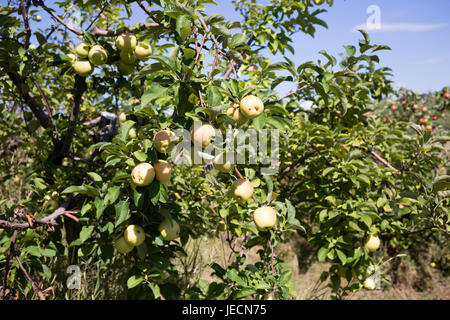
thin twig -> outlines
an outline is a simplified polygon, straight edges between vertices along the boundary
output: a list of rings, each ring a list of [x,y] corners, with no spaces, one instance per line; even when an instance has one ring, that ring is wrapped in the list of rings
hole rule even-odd
[[[38,296],[40,300],[46,300],[44,295],[34,281],[33,281],[28,273],[24,267],[21,261],[18,256],[19,255],[15,255],[15,257],[18,263],[20,268],[24,273],[27,278],[30,282],[31,283],[34,290]]]
[[[52,117],[52,111],[49,103],[47,98],[45,94],[38,83],[34,78],[33,76],[30,76],[30,78],[35,85],[38,90],[39,91],[42,98],[46,107],[49,117]]]

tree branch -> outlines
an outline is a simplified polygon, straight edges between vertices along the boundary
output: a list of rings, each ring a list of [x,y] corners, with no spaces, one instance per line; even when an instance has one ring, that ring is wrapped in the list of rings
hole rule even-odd
[[[70,199],[65,202],[57,209],[51,214],[41,219],[35,220],[37,219],[31,219],[33,226],[33,228],[37,226],[47,225],[52,226],[59,226],[54,220],[61,215],[65,214],[70,203]],[[0,229],[17,230],[23,230],[31,228],[29,222],[25,223],[11,222],[3,220],[0,220]]]

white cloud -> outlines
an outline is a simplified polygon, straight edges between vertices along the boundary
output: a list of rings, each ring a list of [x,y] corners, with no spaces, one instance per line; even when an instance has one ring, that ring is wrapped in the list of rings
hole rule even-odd
[[[363,29],[372,32],[418,32],[431,31],[441,29],[446,27],[450,24],[446,23],[434,24],[427,24],[405,23],[381,23],[380,28],[378,29],[374,29],[368,28],[366,24],[361,24],[356,26],[351,30],[355,32],[359,29]]]

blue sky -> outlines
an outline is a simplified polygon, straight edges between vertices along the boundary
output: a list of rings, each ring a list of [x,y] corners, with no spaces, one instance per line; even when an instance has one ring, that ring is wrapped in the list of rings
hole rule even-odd
[[[327,21],[328,29],[318,27],[314,38],[303,34],[294,35],[295,56],[289,56],[298,65],[309,60],[316,60],[323,57],[317,53],[322,49],[336,56],[345,49],[341,46],[350,44],[356,45],[361,37],[360,33],[354,31],[355,27],[365,25],[370,15],[366,12],[369,6],[374,5],[379,6],[381,30],[368,30],[373,43],[390,45],[392,51],[379,51],[381,65],[393,68],[395,86],[403,86],[419,92],[425,92],[442,89],[442,87],[450,85],[450,0],[335,0],[335,4],[331,8],[327,5],[322,6],[329,11],[320,15],[321,19]],[[240,19],[238,13],[234,12],[230,0],[219,2],[218,8],[212,6],[208,7],[208,13],[219,12],[231,19],[236,20]],[[268,3],[262,0],[258,3]]]
[[[334,0],[335,4],[331,8],[327,5],[322,6],[328,10],[319,17],[326,21],[329,27],[328,29],[318,26],[315,38],[299,33],[294,36],[295,55],[287,56],[298,65],[306,61],[324,58],[317,53],[322,49],[336,56],[344,50],[342,45],[356,45],[361,37],[360,33],[353,30],[357,27],[365,24],[370,15],[366,12],[369,6],[374,5],[379,6],[381,30],[368,30],[371,37],[372,43],[389,45],[393,51],[383,51],[378,53],[381,60],[381,65],[393,68],[395,85],[404,87],[425,93],[429,91],[439,90],[443,87],[450,85],[450,0]],[[230,20],[241,20],[239,14],[235,12],[231,0],[217,0],[218,6],[208,5],[206,9],[207,14],[222,13]],[[54,22],[46,12],[40,12],[43,18],[40,26],[33,22],[31,27],[46,26]],[[130,24],[145,20],[146,16],[138,7]],[[278,56],[272,57],[273,61],[283,60]],[[270,0],[257,0],[263,5]],[[280,87],[282,92],[290,87]]]

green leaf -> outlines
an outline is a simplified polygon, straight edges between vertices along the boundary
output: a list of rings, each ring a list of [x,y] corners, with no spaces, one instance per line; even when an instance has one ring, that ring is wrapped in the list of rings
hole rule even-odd
[[[82,243],[83,243],[88,239],[89,239],[91,235],[93,230],[94,230],[94,225],[89,225],[91,226],[83,226],[83,227],[80,233],[80,238]]]
[[[318,251],[317,256],[319,261],[321,262],[325,261],[326,258],[329,250],[327,247],[321,247]]]
[[[150,103],[154,101],[156,99],[167,95],[168,88],[164,87],[157,83],[153,83],[151,87],[146,90],[141,99],[141,104],[144,106],[150,105]]]
[[[139,275],[132,275],[127,281],[127,287],[130,289],[135,287],[142,283],[144,280],[143,276]]]
[[[141,162],[143,162],[147,161],[148,157],[147,154],[141,151],[135,151],[133,154],[136,159]]]
[[[94,182],[102,182],[102,177],[98,174],[94,172],[88,172],[87,174],[92,178]]]
[[[339,259],[344,266],[346,262],[346,256],[344,252],[339,249],[336,248],[335,250]]]
[[[176,30],[178,34],[183,41],[190,35],[191,31],[191,21],[188,15],[181,15],[177,17],[176,22]]]
[[[234,295],[234,299],[239,299],[244,298],[256,293],[256,290],[252,288],[243,288]]]
[[[436,177],[433,182],[433,191],[441,191],[450,188],[450,176],[448,175],[443,175]]]
[[[232,38],[229,47],[233,48],[243,44],[247,42],[247,38],[244,34],[240,33],[237,33],[232,36]]]
[[[221,92],[220,94],[220,90],[216,87],[212,85],[210,87],[209,85],[207,92],[208,100],[208,106],[211,108],[218,106],[221,104],[223,98]]]
[[[120,186],[114,186],[110,188],[109,188],[107,193],[104,199],[104,201],[108,206],[108,204],[112,204],[117,200],[120,195]]]
[[[212,14],[204,17],[203,19],[206,24],[211,24],[223,21],[226,19],[224,15],[217,13],[216,14]]]
[[[129,203],[126,201],[121,201],[115,205],[116,218],[115,223],[115,228],[130,217],[129,210]]]

